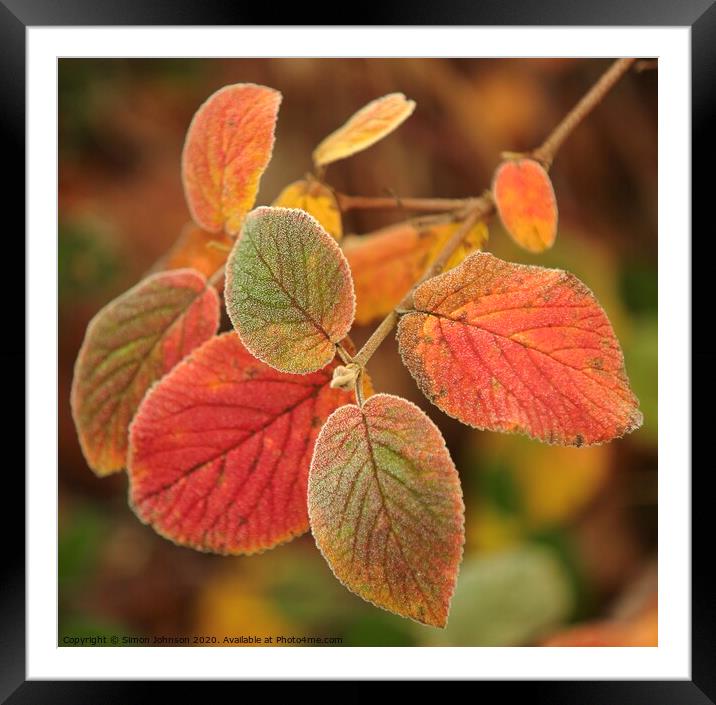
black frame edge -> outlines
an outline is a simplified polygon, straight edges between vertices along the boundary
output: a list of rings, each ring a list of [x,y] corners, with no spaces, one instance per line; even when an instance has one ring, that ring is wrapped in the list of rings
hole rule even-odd
[[[486,0],[479,5],[468,0],[456,0],[451,5],[415,8],[409,20],[404,5],[390,2],[374,13],[373,24],[604,25],[673,25],[692,26],[692,142],[699,150],[692,150],[692,230],[704,229],[699,259],[692,256],[692,324],[693,379],[699,379],[699,398],[716,399],[713,371],[716,355],[703,333],[699,339],[696,322],[711,319],[711,279],[705,271],[698,277],[697,267],[707,268],[713,260],[713,218],[708,207],[712,180],[697,177],[712,172],[716,107],[716,5],[713,0],[682,0],[681,4],[662,0],[650,3],[609,0],[590,7],[567,0],[550,0],[532,4],[515,0]],[[62,4],[45,0],[0,0],[0,85],[5,104],[0,114],[6,158],[19,176],[6,186],[9,203],[19,202],[25,174],[23,139],[25,128],[25,27],[32,25],[205,25],[262,23],[262,11],[237,12],[234,3],[224,0],[152,0],[118,3],[105,0],[66,0]],[[716,701],[716,606],[710,581],[694,558],[707,556],[711,548],[710,495],[700,475],[692,477],[693,528],[692,537],[692,681],[475,682],[482,692],[505,689],[551,705],[588,701],[595,705],[602,703],[705,705]],[[174,689],[182,695],[215,695],[245,685],[241,683],[121,681],[117,682],[25,681],[25,554],[21,545],[14,556],[10,547],[4,557],[4,578],[0,595],[2,626],[0,633],[0,701],[15,704],[46,702],[74,705],[155,701],[160,687],[164,696]],[[18,310],[7,324],[11,330],[23,330],[22,349],[1,354],[9,369],[25,368],[24,310]],[[8,466],[6,493],[13,498],[24,492],[24,479],[15,466]],[[698,413],[694,402],[692,438],[695,443],[710,431],[710,415]],[[2,513],[6,538],[18,535],[18,514]],[[356,699],[369,685],[361,682],[343,693]],[[7,385],[19,395],[20,375],[12,375]],[[25,251],[18,238],[16,244],[25,263]],[[24,233],[24,208],[18,224]],[[291,684],[303,691],[307,684]],[[19,520],[24,526],[24,505]],[[297,24],[307,23],[303,14]]]
[[[716,151],[716,140],[713,127],[716,121],[716,5],[712,4],[692,26],[692,245],[692,380],[698,380],[698,387],[692,383],[692,458],[696,459],[694,452],[697,441],[709,438],[711,432],[707,407],[699,413],[694,392],[697,388],[699,399],[707,403],[716,393],[713,370],[716,364],[716,354],[707,333],[699,330],[711,317],[711,269],[716,248],[712,239],[707,235],[712,229],[711,203],[713,198],[708,174]],[[700,556],[702,561],[713,552],[711,537],[713,533],[711,495],[706,489],[707,473],[701,463],[692,463],[692,677],[695,684],[712,700],[716,699],[716,602],[712,583],[708,577],[708,569],[698,563],[695,557]],[[699,257],[694,256],[695,239],[693,233],[702,233],[699,239]]]
[[[619,0],[605,0],[589,3],[572,0],[455,0],[436,4],[433,0],[414,0],[409,4],[394,0],[385,0],[370,7],[370,12],[356,17],[363,24],[410,25],[577,25],[612,25],[691,26],[711,4],[713,0],[642,0],[638,3]],[[274,25],[277,18],[275,8],[265,4],[236,3],[231,0],[145,0],[138,2],[107,0],[2,0],[25,25],[224,25]],[[341,25],[345,23],[345,10],[339,5],[327,5],[312,17],[303,6],[291,7],[284,5],[280,11],[281,25]]]
[[[0,2],[0,93],[3,97],[3,108],[0,112],[0,131],[3,135],[3,157],[8,167],[4,188],[5,204],[19,204],[13,209],[8,207],[8,216],[13,224],[9,230],[17,235],[6,244],[13,250],[6,253],[7,259],[15,264],[4,275],[5,299],[25,291],[25,243],[20,234],[25,232],[25,208],[18,205],[24,202],[25,178],[25,25]],[[24,541],[19,540],[20,533],[25,531],[25,503],[18,500],[25,495],[24,473],[19,470],[25,466],[24,444],[16,462],[7,462],[5,496],[17,498],[11,503],[15,512],[1,512],[2,535],[6,537],[6,546],[2,556],[3,576],[0,592],[0,703],[25,680],[25,560]],[[4,391],[13,401],[15,411],[7,414],[9,424],[7,437],[12,438],[15,449],[24,435],[25,403],[25,307],[17,305],[6,307],[5,331],[12,332],[14,339],[13,345],[3,346],[0,356],[2,369],[16,371],[7,376]]]

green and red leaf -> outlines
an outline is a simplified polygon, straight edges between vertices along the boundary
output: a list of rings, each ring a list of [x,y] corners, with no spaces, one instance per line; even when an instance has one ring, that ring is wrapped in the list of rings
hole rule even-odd
[[[337,243],[311,215],[299,209],[260,207],[247,216],[242,232],[227,262],[225,295],[228,314],[243,343],[254,356],[281,371],[303,374],[321,369],[334,358],[337,343],[346,336],[352,324],[355,311],[355,299],[349,266]]]
[[[182,155],[182,172],[185,194],[192,217],[199,226],[210,232],[225,231],[230,234],[238,234],[245,215],[254,205],[261,177],[271,158],[274,141],[274,133],[281,96],[280,92],[267,87],[248,83],[227,86],[217,91],[204,102],[194,116],[188,131]]]
[[[464,540],[464,508],[459,478],[439,430],[427,416],[414,404],[393,395],[377,394],[366,401],[362,407],[347,404],[332,414],[318,435],[309,477],[308,500],[311,528],[318,546],[339,580],[359,596],[382,608],[433,626],[445,627],[451,597],[454,591]]]
[[[574,276],[563,271],[508,263],[486,253],[475,253],[455,269],[427,281],[414,291],[415,311],[402,316],[397,335],[404,362],[426,396],[442,410],[465,423],[483,429],[522,433],[549,443],[580,446],[606,442],[638,428],[643,419],[625,373],[623,355],[609,320],[590,290]]]
[[[556,238],[558,215],[556,199],[549,175],[539,163],[530,159],[507,160],[497,168],[493,184],[493,192],[496,206],[503,224],[509,235],[522,247],[532,252],[538,253],[552,247]]]
[[[141,520],[151,525],[159,534],[181,545],[222,554],[247,554],[267,550],[308,530],[306,496],[308,471],[316,437],[323,422],[336,408],[355,399],[353,394],[329,388],[334,363],[314,374],[298,376],[278,372],[252,357],[232,331],[207,341],[152,389],[144,400],[131,427],[129,467],[130,502]]]
[[[217,293],[200,273],[189,269],[181,269],[152,275],[102,309],[89,324],[75,367],[71,396],[72,411],[82,449],[89,465],[99,475],[105,475],[125,468],[128,440],[128,426],[148,388],[170,370],[193,349],[215,334],[219,322],[220,306]]]

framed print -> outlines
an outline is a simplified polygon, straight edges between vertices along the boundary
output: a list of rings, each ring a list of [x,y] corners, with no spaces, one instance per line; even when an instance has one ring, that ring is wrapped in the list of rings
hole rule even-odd
[[[711,533],[703,522],[709,494],[692,468],[691,444],[708,417],[691,410],[691,379],[709,396],[713,352],[689,341],[709,317],[710,277],[693,269],[691,232],[705,217],[710,159],[716,10],[707,0],[675,6],[561,4],[430,7],[413,22],[384,7],[365,25],[264,25],[260,16],[190,1],[174,12],[159,5],[71,3],[53,9],[36,2],[0,4],[7,160],[26,176],[25,245],[8,255],[8,276],[24,270],[25,318],[16,302],[8,306],[8,331],[26,330],[3,353],[7,370],[25,369],[26,478],[7,472],[25,501],[26,550],[8,551],[3,610],[3,703],[138,701],[162,687],[233,689],[242,680],[466,680],[478,688],[507,688],[547,702],[710,702],[714,699],[713,593],[701,570]],[[19,536],[22,517],[6,515],[6,536]],[[8,213],[20,198],[19,177],[8,185]]]

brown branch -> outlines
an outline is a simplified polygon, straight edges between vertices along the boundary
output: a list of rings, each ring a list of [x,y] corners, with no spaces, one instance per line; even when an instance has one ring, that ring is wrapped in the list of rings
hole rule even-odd
[[[440,273],[451,256],[456,251],[471,228],[478,222],[485,219],[494,212],[495,206],[491,193],[487,191],[481,198],[469,199],[469,205],[462,224],[450,238],[433,263],[394,310],[386,316],[353,359],[362,369],[383,341],[395,326],[402,312],[413,308],[413,292],[418,285]],[[597,106],[614,85],[631,67],[636,59],[618,59],[610,67],[556,127],[542,144],[528,155],[542,163],[548,168],[562,144],[587,115]]]
[[[605,96],[624,74],[629,70],[637,59],[631,58],[623,58],[615,61],[610,67],[557,126],[542,144],[530,154],[532,158],[539,161],[548,169],[551,165],[555,155],[565,140],[589,113],[602,101]]]
[[[634,66],[634,70],[638,73],[641,73],[645,71],[654,70],[658,69],[658,59],[643,59],[636,62]]]
[[[415,198],[388,197],[357,196],[349,195],[338,192],[334,192],[339,208],[343,212],[360,209],[384,210],[399,209],[420,212],[449,212],[469,207],[474,199]]]

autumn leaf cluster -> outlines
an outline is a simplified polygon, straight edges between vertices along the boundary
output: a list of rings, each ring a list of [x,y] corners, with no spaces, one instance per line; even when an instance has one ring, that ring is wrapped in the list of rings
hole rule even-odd
[[[329,166],[384,139],[413,113],[416,104],[397,92],[369,103],[315,147],[313,174],[286,187],[271,206],[254,207],[262,175],[271,158],[281,95],[269,87],[240,83],[218,90],[199,108],[189,127],[182,156],[182,179],[192,222],[157,271],[98,312],[88,328],[76,365],[70,403],[87,464],[101,477],[127,468],[130,505],[140,519],[177,544],[218,554],[250,554],[270,549],[310,529],[323,556],[344,586],[377,606],[432,626],[445,626],[463,552],[465,516],[459,475],[437,426],[423,411],[403,398],[374,391],[366,366],[373,347],[356,350],[349,336],[354,323],[367,324],[387,316],[377,331],[396,330],[401,359],[428,400],[445,413],[476,429],[523,433],[540,442],[578,447],[608,442],[640,427],[642,417],[626,376],[622,351],[606,314],[588,287],[568,272],[507,262],[483,251],[488,241],[487,219],[466,208],[390,226],[367,236],[344,236],[340,198],[325,178]],[[557,201],[545,164],[531,155],[510,155],[498,168],[482,204],[496,210],[511,238],[533,253],[552,247],[557,235]],[[222,298],[232,329],[220,332]]]

